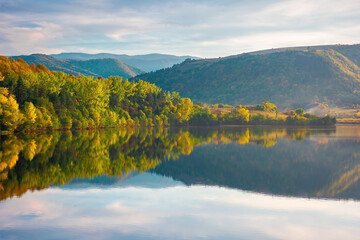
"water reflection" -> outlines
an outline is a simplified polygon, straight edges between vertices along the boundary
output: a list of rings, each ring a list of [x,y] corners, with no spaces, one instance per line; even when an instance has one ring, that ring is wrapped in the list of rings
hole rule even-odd
[[[360,171],[360,155],[359,140],[360,132],[358,127],[340,127],[336,129],[286,128],[272,128],[268,127],[246,128],[229,127],[231,128],[191,128],[187,129],[163,128],[113,129],[98,131],[57,132],[44,134],[36,133],[28,135],[2,137],[0,152],[0,199],[4,200],[12,196],[20,196],[29,190],[43,189],[51,185],[60,185],[71,182],[78,182],[82,179],[92,179],[101,176],[117,177],[118,181],[131,177],[132,174],[150,171],[177,179],[189,185],[196,184],[215,185],[266,193],[296,196],[336,198],[351,198],[360,199],[358,179]]]
[[[349,201],[343,202],[331,200],[311,200],[299,198],[275,197],[262,194],[246,192],[216,187],[202,186],[185,187],[179,186],[159,189],[129,187],[125,188],[73,190],[57,188],[50,188],[7,201],[2,202],[0,206],[0,239],[137,239],[262,239],[357,239],[360,233],[359,225],[360,221],[360,206],[357,202]]]

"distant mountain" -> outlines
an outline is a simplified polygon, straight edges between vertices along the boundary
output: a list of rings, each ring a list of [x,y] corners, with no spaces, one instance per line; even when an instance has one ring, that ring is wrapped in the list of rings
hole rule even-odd
[[[50,56],[60,59],[68,59],[85,60],[98,59],[109,58],[116,59],[136,67],[144,70],[148,72],[170,67],[176,64],[180,63],[189,58],[194,59],[198,59],[200,58],[189,56],[179,56],[163,54],[155,54],[137,55],[131,56],[123,54],[122,55],[106,53],[93,54],[79,53],[62,53],[58,54],[53,54]]]
[[[223,103],[235,105],[240,104],[257,104],[265,101],[269,101],[279,105],[282,110],[300,107],[309,109],[322,104],[344,107],[349,107],[360,103],[360,45],[335,45],[331,46],[322,46],[291,48],[274,49],[212,59],[187,60],[170,68],[137,76],[133,79],[140,79],[154,83],[166,91],[178,91],[182,97],[189,97],[194,101],[201,101],[207,103]]]
[[[102,59],[82,60],[60,59],[47,55],[41,54],[34,54],[30,55],[26,55],[18,56],[11,57],[15,59],[21,58],[29,64],[33,63],[38,64],[42,64],[51,70],[57,71],[61,71],[67,73],[76,75],[97,76],[107,77],[113,75],[118,75],[124,78],[128,78],[133,77],[140,74],[145,73],[145,71],[115,59],[106,58]]]

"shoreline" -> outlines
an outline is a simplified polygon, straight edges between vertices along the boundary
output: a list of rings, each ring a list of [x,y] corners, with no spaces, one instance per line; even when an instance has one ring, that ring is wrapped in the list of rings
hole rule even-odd
[[[339,123],[328,125],[304,125],[298,124],[300,125],[292,124],[240,124],[238,125],[234,124],[226,125],[222,124],[216,125],[187,125],[165,126],[129,126],[107,127],[83,128],[72,128],[50,129],[39,129],[29,130],[16,132],[12,132],[0,131],[0,140],[2,136],[12,135],[29,134],[34,133],[57,132],[73,131],[90,130],[114,129],[127,128],[181,128],[185,127],[196,128],[223,128],[230,127],[228,128],[243,127],[247,128],[252,127],[264,127],[291,128],[295,128],[299,127],[300,128],[306,127],[315,128],[313,127],[322,128],[332,128],[338,125],[360,125],[360,121],[359,123]]]
[[[354,121],[341,121],[336,123],[336,125],[340,124],[345,125],[360,125],[360,120],[356,121],[352,122]]]

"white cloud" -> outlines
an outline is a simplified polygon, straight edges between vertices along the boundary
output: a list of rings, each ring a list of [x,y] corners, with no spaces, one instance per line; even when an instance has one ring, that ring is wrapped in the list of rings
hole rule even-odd
[[[40,27],[18,27],[14,26],[10,27],[4,26],[6,24],[0,24],[0,36],[2,36],[4,42],[1,45],[2,50],[1,54],[11,54],[12,52],[16,54],[27,53],[32,53],[37,52],[39,53],[52,51],[53,52],[61,52],[62,49],[47,47],[48,42],[58,38],[62,35],[61,31],[61,27],[58,25],[46,22],[39,23],[35,23]]]
[[[123,235],[145,236],[156,239],[164,238],[169,239],[198,239],[203,237],[214,238],[220,237],[237,239],[241,237],[251,239],[257,238],[264,239],[352,239],[357,237],[360,232],[357,226],[360,222],[359,206],[358,202],[351,201],[323,200],[272,196],[217,187],[205,186],[177,187],[154,189],[129,187],[125,188],[113,188],[105,190],[95,189],[68,190],[52,189],[47,189],[40,192],[28,193],[19,198],[15,198],[1,203],[0,212],[0,231],[15,229],[20,233],[26,230],[36,232],[46,229],[60,229],[61,233],[68,238],[74,233],[78,236],[96,238],[104,238],[104,234],[112,234],[119,238]]]
[[[360,31],[354,31],[360,24],[360,2],[352,0],[337,1],[333,0],[325,0],[313,1],[309,0],[257,1],[161,1],[157,0],[149,1],[138,0],[134,1],[82,1],[46,4],[41,0],[33,0],[34,3],[13,1],[12,4],[4,3],[6,11],[0,11],[0,34],[0,54],[13,54],[37,52],[51,53],[61,51],[70,51],[74,49],[82,49],[86,52],[93,52],[96,48],[101,52],[110,51],[117,53],[139,54],[153,52],[171,53],[181,55],[189,54],[207,57],[215,57],[240,53],[245,51],[288,46],[327,44],[338,43],[356,43],[360,37]],[[40,27],[25,27],[36,24]],[[22,41],[29,38],[28,42]]]

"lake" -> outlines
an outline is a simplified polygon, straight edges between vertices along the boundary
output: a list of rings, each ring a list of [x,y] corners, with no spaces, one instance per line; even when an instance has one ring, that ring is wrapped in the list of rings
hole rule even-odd
[[[112,129],[25,134],[14,136],[1,136],[0,163],[0,239],[360,239],[360,126],[339,126],[333,128],[307,127],[276,128],[272,127],[147,128],[123,129]]]

